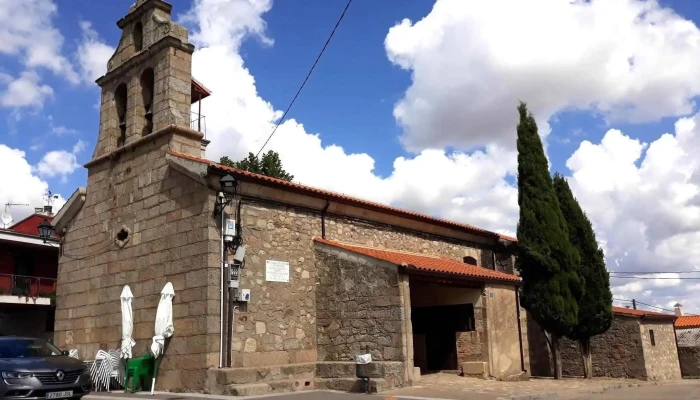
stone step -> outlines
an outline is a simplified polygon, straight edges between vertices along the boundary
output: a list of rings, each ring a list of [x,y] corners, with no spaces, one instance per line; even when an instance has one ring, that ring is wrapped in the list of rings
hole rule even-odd
[[[322,378],[331,378],[356,377],[356,364],[353,362],[335,362],[325,361],[316,363],[316,376]],[[371,378],[380,378],[389,375],[394,376],[403,374],[403,363],[390,361],[371,362],[366,368]]]
[[[317,378],[315,382],[317,390],[333,390],[358,393],[362,393],[366,391],[365,382],[363,382],[359,379],[355,378]],[[375,393],[385,391],[391,389],[384,378],[370,379],[370,392]]]
[[[238,396],[256,396],[268,394],[272,391],[271,385],[264,383],[256,383],[254,384],[230,385],[224,388],[223,392],[221,394],[225,395]]]
[[[315,375],[316,367],[316,363],[303,363],[301,364],[293,364],[278,366],[250,367],[242,368],[233,368],[211,369],[208,371],[209,375],[209,381],[214,382],[218,385],[233,385],[291,380],[294,381],[312,382]]]
[[[241,384],[235,385],[228,385],[223,387],[219,394],[235,396],[256,396],[268,394],[295,392],[309,390],[314,390],[315,387],[313,379],[306,381],[284,380],[276,381],[272,381],[264,383]]]

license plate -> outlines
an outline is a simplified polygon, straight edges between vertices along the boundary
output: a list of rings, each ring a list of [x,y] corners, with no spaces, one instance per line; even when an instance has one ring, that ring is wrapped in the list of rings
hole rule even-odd
[[[47,393],[46,395],[46,399],[60,399],[69,398],[73,396],[73,391],[63,391],[61,392],[55,392]]]

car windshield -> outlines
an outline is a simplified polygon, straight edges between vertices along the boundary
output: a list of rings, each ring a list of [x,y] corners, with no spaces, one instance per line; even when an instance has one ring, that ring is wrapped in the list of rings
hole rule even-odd
[[[26,358],[39,357],[58,356],[62,355],[61,351],[46,340],[40,339],[14,338],[5,338],[0,340],[0,358]]]

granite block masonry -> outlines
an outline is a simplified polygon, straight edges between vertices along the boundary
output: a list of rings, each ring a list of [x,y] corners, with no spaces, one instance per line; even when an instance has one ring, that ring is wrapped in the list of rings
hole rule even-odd
[[[518,326],[516,290],[520,278],[513,276],[513,239],[482,229],[228,168],[202,158],[206,143],[201,132],[190,130],[190,109],[196,86],[190,72],[193,47],[188,41],[186,29],[171,21],[171,5],[160,0],[138,0],[118,23],[123,35],[104,76],[96,81],[102,89],[100,128],[93,157],[85,166],[88,170],[87,187],[79,189],[52,222],[65,238],[58,270],[55,341],[61,348],[76,349],[88,360],[99,350],[117,349],[121,340],[120,294],[124,285],[131,286],[136,357],[146,353],[151,343],[159,292],[167,281],[174,285],[173,309],[175,333],[166,346],[155,389],[241,395],[325,388],[359,390],[353,357],[368,350],[374,360],[369,370],[375,390],[410,385],[417,377],[414,369],[417,350],[428,360],[459,370],[466,336],[480,333],[468,340],[469,354],[475,349],[488,377],[504,378],[521,372],[526,361]],[[412,311],[416,307],[443,307],[464,306],[459,330],[441,320],[424,330],[421,343],[414,341]],[[229,173],[238,185],[222,217],[235,223],[236,241],[222,249],[220,210],[217,197],[220,179]],[[232,266],[238,288],[229,288],[229,276],[222,274],[222,265],[231,266],[238,241],[246,246],[244,263]],[[237,297],[238,289],[250,290],[249,302]],[[411,296],[412,290],[422,291],[423,303]],[[386,258],[364,254],[370,251],[391,254]],[[434,339],[445,334],[450,338],[446,343]],[[429,269],[449,262],[449,269]],[[355,245],[354,250],[340,247],[342,243]],[[420,261],[402,262],[405,257]]]
[[[675,316],[617,307],[613,307],[614,320],[610,329],[605,333],[591,338],[593,377],[623,378],[647,380],[673,380],[681,378],[679,359],[673,327]],[[550,357],[542,331],[531,319],[529,332],[531,369],[534,376],[551,376],[552,372]],[[562,355],[562,371],[564,376],[583,376],[583,366],[578,342],[563,337],[560,344]]]

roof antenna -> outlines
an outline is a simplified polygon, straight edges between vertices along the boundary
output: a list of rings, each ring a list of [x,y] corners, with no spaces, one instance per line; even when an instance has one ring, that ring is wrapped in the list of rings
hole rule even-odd
[[[9,228],[12,224],[13,223],[13,219],[8,209],[13,206],[29,206],[29,204],[19,203],[9,203],[9,202],[5,204],[5,210],[0,216],[0,224],[2,224],[2,228],[5,229]]]

